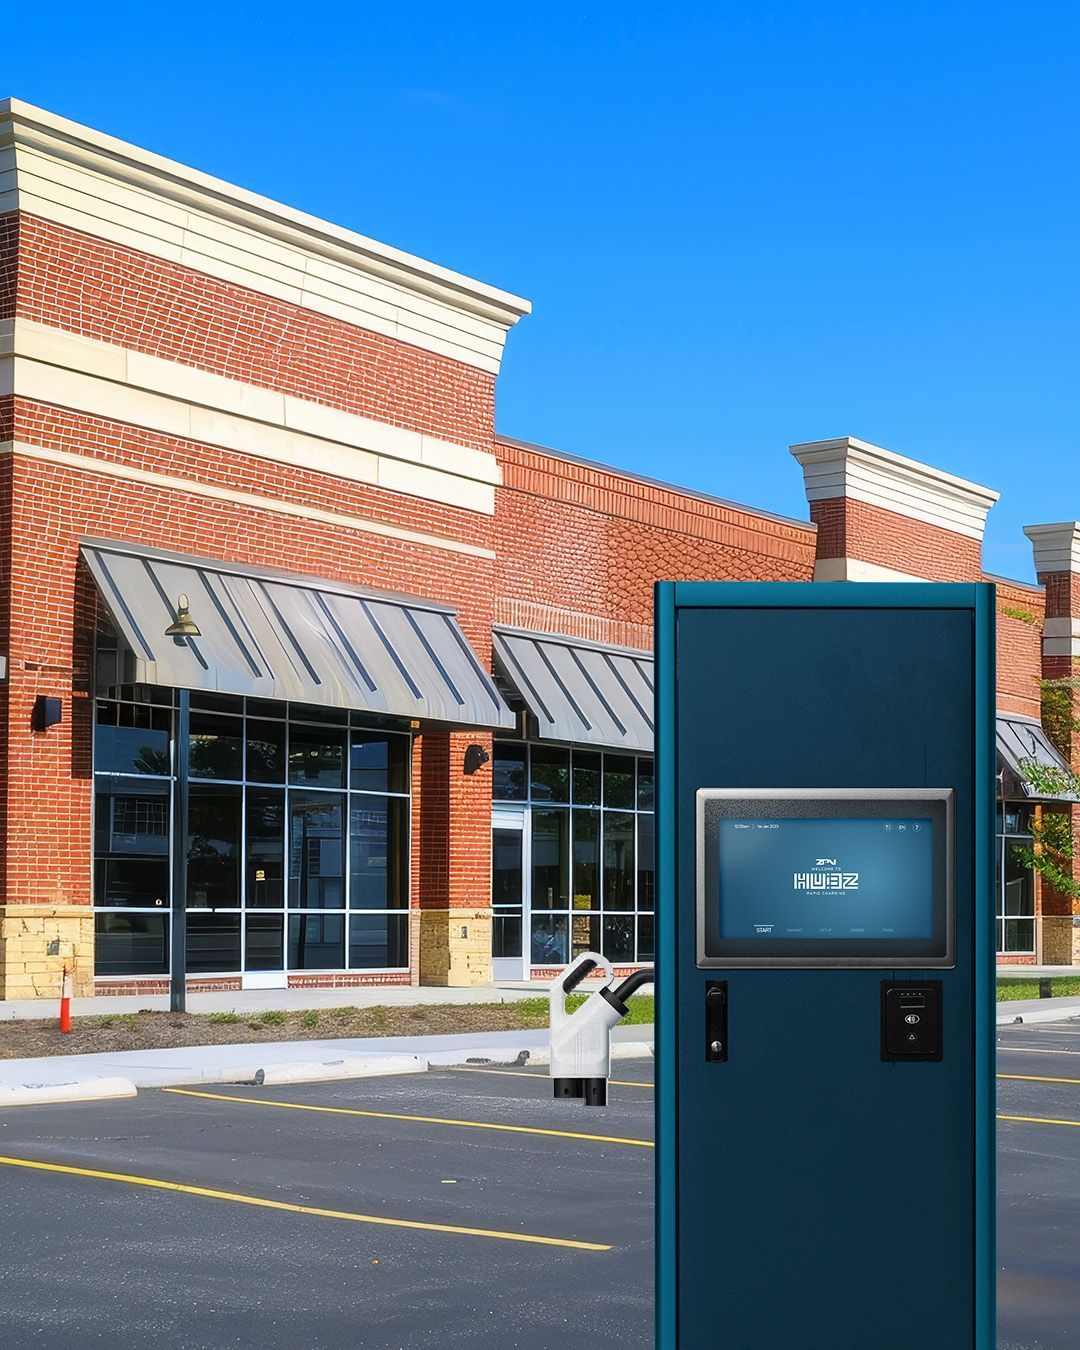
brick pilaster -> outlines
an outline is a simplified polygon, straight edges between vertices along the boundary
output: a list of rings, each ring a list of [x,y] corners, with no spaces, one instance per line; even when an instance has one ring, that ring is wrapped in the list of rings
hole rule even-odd
[[[491,983],[491,767],[492,737],[490,733],[430,731],[419,737],[414,751],[413,832],[414,918],[412,966],[423,985],[467,986]],[[488,762],[474,773],[465,773],[466,750],[475,743],[489,755]]]
[[[802,467],[811,517],[817,528],[816,580],[908,580],[973,581],[981,578],[981,548],[986,516],[999,494],[987,488],[853,437],[793,445],[790,450]]]
[[[1038,581],[1045,589],[1046,606],[1042,640],[1043,724],[1074,772],[1080,772],[1080,521],[1024,527],[1032,543]],[[1070,953],[1073,964],[1080,962],[1080,903],[1056,893],[1045,883],[1040,887],[1044,953],[1047,945],[1045,938],[1047,925],[1071,926],[1070,941],[1056,941],[1053,945]],[[1080,807],[1066,807],[1070,815],[1074,847],[1073,876],[1080,879]]]

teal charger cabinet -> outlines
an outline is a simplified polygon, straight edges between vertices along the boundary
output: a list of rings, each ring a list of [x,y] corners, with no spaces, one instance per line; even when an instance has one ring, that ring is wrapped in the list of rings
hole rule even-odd
[[[657,911],[657,1345],[663,1350],[993,1350],[995,1329],[994,1170],[994,589],[990,584],[684,583],[659,583],[656,594]]]

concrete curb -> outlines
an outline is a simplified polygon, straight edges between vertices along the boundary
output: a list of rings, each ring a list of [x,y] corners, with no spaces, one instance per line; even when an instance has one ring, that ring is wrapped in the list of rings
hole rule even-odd
[[[302,1063],[273,1063],[254,1071],[253,1080],[257,1085],[267,1086],[425,1072],[430,1067],[425,1057],[414,1055],[386,1055],[363,1058],[345,1058],[331,1061]]]
[[[137,1093],[136,1085],[127,1078],[89,1077],[62,1083],[44,1083],[0,1084],[0,1108],[136,1097]]]
[[[472,1049],[466,1048],[444,1051],[430,1052],[427,1056],[429,1067],[459,1067],[469,1064],[474,1066],[513,1064],[520,1063],[522,1067],[545,1066],[550,1063],[550,1051],[548,1047],[522,1049],[516,1056],[511,1050],[501,1055],[490,1046]],[[653,1058],[654,1054],[654,1043],[645,1041],[620,1041],[611,1043],[611,1059]]]
[[[997,1013],[996,1026],[1001,1027],[1072,1021],[1077,1020],[1077,1008],[1073,1007],[1067,1010],[1049,1008],[1045,1009],[1027,1009],[1021,1013]]]

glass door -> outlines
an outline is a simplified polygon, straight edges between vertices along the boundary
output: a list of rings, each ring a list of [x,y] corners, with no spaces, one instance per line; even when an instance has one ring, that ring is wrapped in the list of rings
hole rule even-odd
[[[493,817],[492,860],[492,974],[495,981],[527,979],[524,955],[528,948],[526,878],[529,872],[526,864],[527,838],[524,811],[494,811]]]

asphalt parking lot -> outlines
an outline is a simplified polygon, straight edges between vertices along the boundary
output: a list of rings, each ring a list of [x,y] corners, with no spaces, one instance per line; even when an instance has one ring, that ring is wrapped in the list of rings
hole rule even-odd
[[[7,1350],[262,1347],[497,1347],[542,1350],[568,1343],[647,1350],[652,1332],[652,1061],[620,1061],[606,1111],[552,1101],[542,1071],[480,1068],[296,1087],[142,1091],[136,1100],[12,1110],[0,1116],[0,1200],[5,1218],[0,1261],[0,1344]],[[1080,1035],[1079,1024],[1006,1028],[999,1037],[999,1347],[1003,1350],[1065,1350],[1080,1343]]]
[[[606,1111],[553,1100],[543,1072],[453,1070],[298,1087],[144,1091],[129,1101],[10,1110],[0,1120],[0,1199],[5,1217],[0,1255],[0,1344],[6,1350],[81,1350],[85,1347],[342,1347],[519,1347],[531,1349],[574,1343],[638,1350],[652,1343],[652,1095],[652,1060],[619,1062]],[[57,1171],[11,1165],[12,1157],[77,1170]],[[161,1189],[150,1180],[193,1189]]]
[[[1076,1023],[999,1028],[998,1057],[998,1343],[1001,1350],[1065,1350],[1080,1345],[1080,1020]]]

